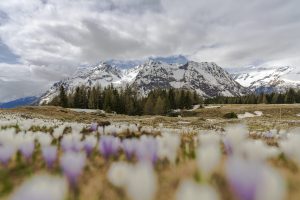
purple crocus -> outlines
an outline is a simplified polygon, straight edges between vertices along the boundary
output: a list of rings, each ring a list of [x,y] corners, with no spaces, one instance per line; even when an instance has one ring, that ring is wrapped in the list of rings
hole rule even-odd
[[[42,154],[45,162],[48,168],[52,168],[57,157],[57,147],[55,146],[44,146],[46,147],[42,147]]]
[[[233,153],[233,149],[232,145],[228,139],[228,137],[227,139],[226,137],[222,139],[224,145],[225,151],[227,155],[232,155]]]
[[[115,156],[118,152],[120,148],[121,144],[120,139],[118,137],[110,136],[103,136],[100,138],[99,145],[99,151],[102,154],[107,161],[110,156]]]
[[[128,160],[132,159],[133,156],[137,147],[138,141],[135,139],[124,139],[122,142],[122,146],[123,150],[125,153],[126,157]]]
[[[35,146],[34,141],[30,139],[23,141],[20,145],[19,149],[26,160],[30,160],[31,157],[33,153]]]
[[[90,136],[86,136],[85,140],[83,141],[83,145],[87,155],[88,157],[91,154],[97,143],[97,140],[95,136],[91,135]]]
[[[9,145],[0,145],[0,162],[5,166],[7,166],[9,161],[13,155],[14,155],[16,151],[14,147],[15,146]]]
[[[155,164],[158,158],[158,154],[157,150],[158,148],[158,144],[155,138],[153,137],[142,136],[140,140],[137,145],[137,149],[136,151],[137,157],[139,161],[145,161],[150,162],[153,164]]]
[[[63,171],[63,172],[67,179],[71,187],[74,188],[77,186],[79,176],[80,176],[85,165],[86,157],[85,153],[67,152],[61,157],[60,161],[60,165]]]
[[[98,123],[92,123],[90,126],[90,131],[97,131],[98,129]]]
[[[256,199],[256,195],[258,188],[259,183],[261,182],[262,172],[262,164],[256,162],[244,160],[245,159],[232,157],[230,158],[229,158],[226,164],[226,174],[231,188],[238,199],[243,200],[254,200]]]

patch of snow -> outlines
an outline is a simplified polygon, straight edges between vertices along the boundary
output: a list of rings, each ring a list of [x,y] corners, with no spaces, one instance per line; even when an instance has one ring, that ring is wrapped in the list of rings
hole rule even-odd
[[[208,109],[217,108],[221,108],[223,106],[205,106],[204,108]]]
[[[92,109],[75,109],[71,108],[73,109],[70,108],[69,110],[76,112],[91,113],[104,113],[106,112],[102,110]]]
[[[257,117],[261,116],[264,114],[260,111],[255,111],[254,114],[249,112],[245,112],[244,114],[238,114],[238,119],[242,119],[246,118]]]
[[[178,121],[178,124],[190,124],[192,122],[184,121]]]

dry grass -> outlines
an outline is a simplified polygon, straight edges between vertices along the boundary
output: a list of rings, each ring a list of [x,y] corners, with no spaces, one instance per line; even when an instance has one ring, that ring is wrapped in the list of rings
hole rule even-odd
[[[0,110],[0,114],[10,113],[17,114],[25,118],[34,118],[57,119],[64,121],[72,121],[89,123],[95,121],[107,120],[113,122],[119,122],[138,123],[142,125],[158,126],[162,122],[165,127],[178,128],[189,126],[198,129],[222,129],[226,124],[240,122],[245,123],[249,126],[251,130],[288,129],[296,126],[300,127],[300,117],[295,116],[300,112],[300,105],[224,105],[220,108],[198,109],[194,117],[185,117],[179,118],[175,117],[153,116],[136,116],[114,115],[101,116],[91,113],[80,113],[58,107],[25,107],[14,109],[4,110]],[[123,191],[112,186],[108,181],[106,177],[107,171],[112,161],[108,163],[95,151],[94,155],[88,159],[88,163],[84,173],[80,181],[80,199],[88,199],[92,200],[103,199],[127,199]],[[182,147],[179,156],[178,164],[174,166],[164,162],[159,163],[155,169],[159,179],[159,187],[156,199],[163,200],[170,199],[174,199],[176,191],[181,180],[188,178],[193,178],[198,176],[195,161],[191,155],[186,155]],[[288,195],[287,199],[292,200],[300,199],[300,173],[296,165],[280,157],[271,161],[270,164],[277,168],[287,180],[288,191]],[[43,162],[38,151],[37,155],[33,163],[28,166],[14,162],[10,163],[9,170],[0,167],[1,176],[6,176],[9,174],[10,183],[12,187],[18,185],[30,175],[45,170]],[[213,175],[209,182],[217,188],[223,199],[226,200],[233,199],[224,176],[224,162],[226,155],[224,154],[222,163]],[[221,117],[226,113],[233,112],[240,114],[255,111],[262,111],[264,115],[260,117],[242,119],[225,119]],[[189,135],[183,138],[184,143],[191,143]],[[60,173],[59,166],[56,165],[55,169],[50,173]],[[122,153],[116,160],[125,160],[125,156]],[[276,141],[269,141],[276,146]],[[189,122],[186,124],[181,124],[177,122]]]

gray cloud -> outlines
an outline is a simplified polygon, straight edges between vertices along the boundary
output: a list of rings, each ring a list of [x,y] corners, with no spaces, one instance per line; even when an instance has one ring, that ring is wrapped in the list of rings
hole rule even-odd
[[[33,79],[21,79],[28,82],[37,80],[42,84],[41,88],[74,72],[77,66],[113,58],[120,59],[137,59],[152,56],[162,56],[176,54],[184,54],[197,61],[214,61],[223,67],[229,68],[254,64],[271,65],[292,65],[300,68],[300,59],[298,55],[300,48],[299,38],[300,32],[300,14],[298,10],[300,2],[296,0],[255,0],[251,1],[241,0],[229,0],[225,2],[221,0],[200,1],[190,0],[101,0],[11,0],[0,2],[0,34],[1,40],[21,64],[19,68],[31,66],[28,72]],[[2,81],[1,91],[5,88]],[[26,73],[21,70],[14,73]],[[0,64],[2,68],[7,65]]]

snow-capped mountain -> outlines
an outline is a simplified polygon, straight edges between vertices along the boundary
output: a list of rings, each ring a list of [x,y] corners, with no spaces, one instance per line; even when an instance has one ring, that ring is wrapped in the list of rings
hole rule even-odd
[[[195,90],[199,94],[205,97],[212,97],[220,95],[227,96],[235,96],[245,94],[247,90],[234,81],[230,75],[224,70],[220,67],[213,63],[203,62],[199,63],[190,61],[183,65],[177,64],[170,65],[162,62],[149,60],[150,61],[141,66],[141,68],[134,81],[132,84],[132,86],[138,89],[141,93],[146,94],[150,91],[157,88],[181,88]]]
[[[283,92],[290,88],[300,88],[300,71],[298,71],[294,68],[289,66],[284,66],[282,67],[270,67],[267,68],[263,67],[249,67],[242,70],[238,73],[232,75],[234,79],[238,82],[243,86],[248,88],[252,91],[258,93]]]
[[[225,70],[213,63],[203,62],[199,63],[190,61],[185,64],[170,64],[151,59],[143,64],[129,69],[121,69],[115,66],[102,62],[97,65],[86,68],[79,68],[77,72],[71,77],[56,83],[41,97],[40,104],[47,103],[59,94],[59,89],[62,84],[68,93],[74,91],[77,86],[85,85],[90,87],[98,85],[104,87],[112,84],[117,87],[122,87],[128,85],[137,89],[141,95],[145,95],[150,91],[157,88],[182,88],[195,90],[199,94],[205,97],[213,97],[218,95],[231,96],[242,95],[249,91],[243,87],[232,78]]]

